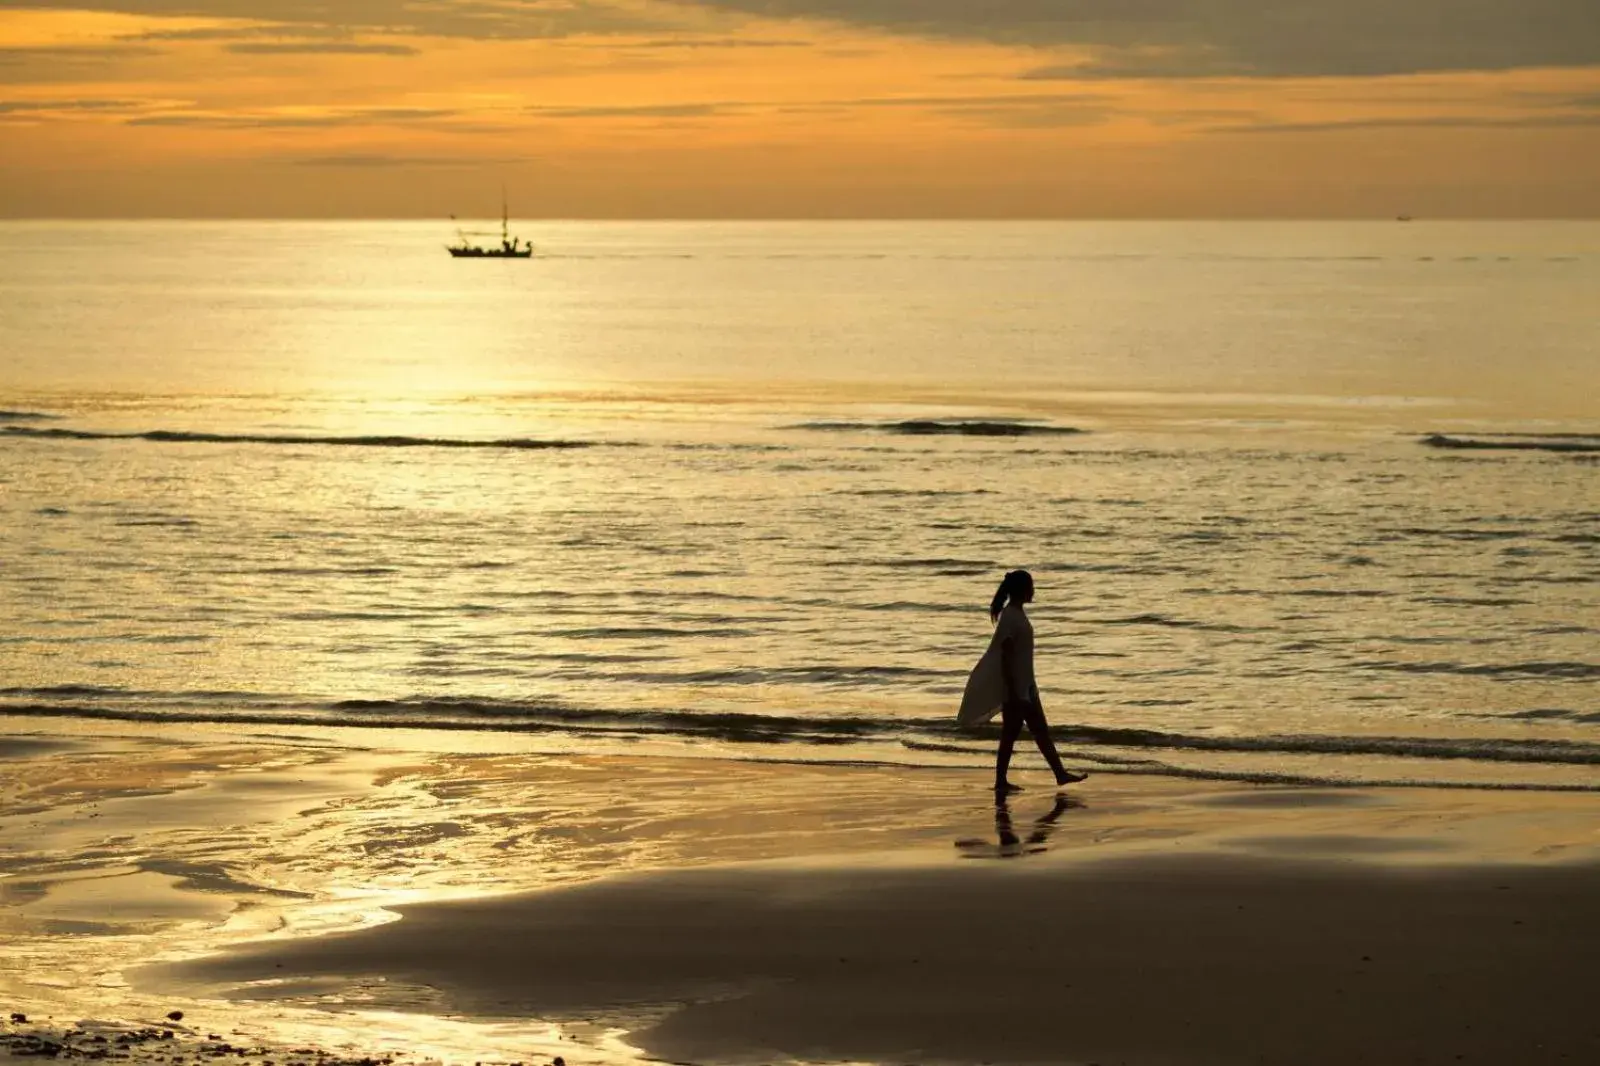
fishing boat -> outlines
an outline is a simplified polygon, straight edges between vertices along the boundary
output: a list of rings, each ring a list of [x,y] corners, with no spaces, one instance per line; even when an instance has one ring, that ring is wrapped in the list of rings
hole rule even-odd
[[[471,238],[493,236],[495,231],[468,231],[457,228],[457,243],[446,246],[450,255],[455,258],[530,258],[534,252],[532,243],[510,235],[508,225],[509,220],[507,202],[503,188],[502,193],[502,218],[498,246],[491,244],[479,245]]]

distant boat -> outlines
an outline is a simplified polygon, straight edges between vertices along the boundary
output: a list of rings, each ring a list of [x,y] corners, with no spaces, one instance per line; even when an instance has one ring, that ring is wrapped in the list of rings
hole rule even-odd
[[[507,200],[502,189],[502,224],[499,233],[499,245],[480,245],[472,241],[473,237],[494,236],[493,231],[473,231],[457,230],[458,243],[446,246],[450,255],[455,258],[530,258],[533,253],[532,241],[523,241],[509,234]]]
[[[1408,214],[1396,215],[1396,221],[1403,222],[1409,222],[1413,221],[1413,216]]]

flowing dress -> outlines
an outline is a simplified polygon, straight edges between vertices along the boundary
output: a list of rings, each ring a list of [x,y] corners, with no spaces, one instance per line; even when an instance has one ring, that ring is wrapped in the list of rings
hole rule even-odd
[[[1010,691],[1027,698],[1037,698],[1033,664],[1034,635],[1031,623],[1021,605],[1008,604],[1001,612],[987,649],[969,675],[957,717],[958,726],[973,727],[986,723],[1002,710],[1008,691],[1005,674],[1006,664],[1003,648],[1007,641],[1012,642]]]

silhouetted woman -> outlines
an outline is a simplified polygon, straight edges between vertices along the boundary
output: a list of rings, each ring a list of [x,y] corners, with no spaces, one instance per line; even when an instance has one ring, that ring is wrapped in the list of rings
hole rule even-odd
[[[996,761],[995,792],[1001,795],[1020,790],[1006,778],[1016,740],[1025,724],[1054,774],[1058,787],[1084,780],[1086,775],[1065,770],[1049,733],[1036,684],[1033,664],[1034,630],[1024,608],[1034,597],[1034,583],[1028,571],[1017,570],[1006,573],[991,603],[990,612],[995,629],[988,649],[969,677],[957,721],[963,726],[974,726],[989,721],[998,712],[1002,717],[1002,732]]]

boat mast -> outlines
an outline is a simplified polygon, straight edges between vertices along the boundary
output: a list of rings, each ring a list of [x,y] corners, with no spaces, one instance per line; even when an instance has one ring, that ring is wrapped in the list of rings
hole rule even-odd
[[[502,185],[502,241],[503,245],[509,245],[508,221],[508,208],[506,190],[504,183]]]

